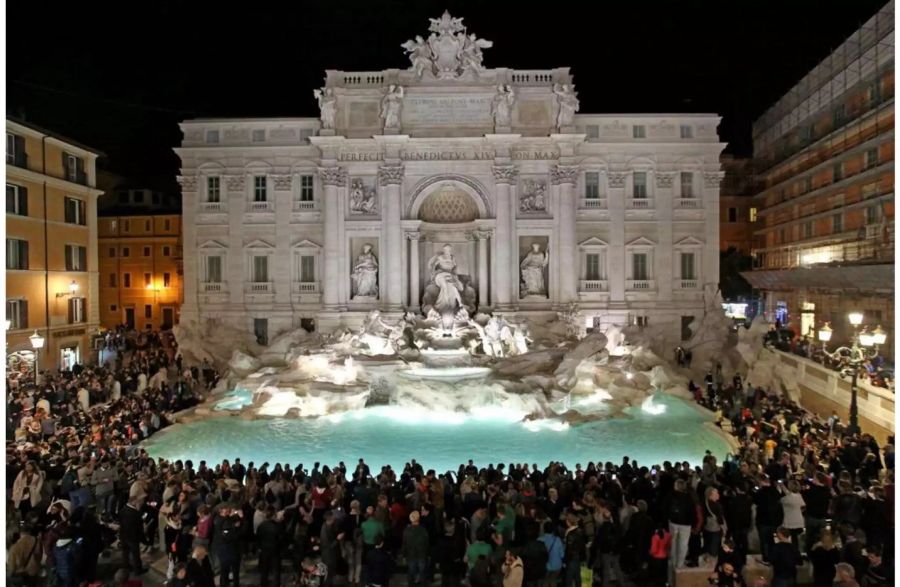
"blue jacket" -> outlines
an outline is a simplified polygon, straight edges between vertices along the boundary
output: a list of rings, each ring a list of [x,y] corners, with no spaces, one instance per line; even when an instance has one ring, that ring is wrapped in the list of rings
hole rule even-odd
[[[564,558],[565,546],[562,540],[554,534],[543,534],[539,538],[544,544],[547,549],[548,553],[547,572],[561,571],[564,563]]]
[[[75,587],[78,583],[76,575],[77,573],[77,545],[72,539],[59,539],[56,543],[53,549],[53,557],[55,566],[55,570],[58,578],[60,587]]]

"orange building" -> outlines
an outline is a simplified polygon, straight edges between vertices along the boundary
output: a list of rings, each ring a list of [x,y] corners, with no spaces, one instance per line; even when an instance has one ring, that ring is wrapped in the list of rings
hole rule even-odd
[[[6,202],[6,274],[5,307],[7,368],[26,375],[33,373],[34,354],[31,337],[43,339],[43,346],[38,352],[39,369],[69,368],[76,363],[87,363],[93,359],[90,342],[99,325],[99,313],[96,203],[101,191],[96,188],[96,160],[98,152],[52,132],[21,121],[7,119]]]
[[[756,220],[757,210],[753,197],[754,193],[754,177],[751,158],[735,158],[724,154],[720,159],[725,174],[720,189],[720,251],[725,252],[732,249],[744,255],[750,255],[752,247],[753,233],[753,225]]]
[[[852,334],[846,316],[850,310],[863,311],[867,323],[888,329],[888,345],[892,348],[894,313],[894,85],[893,3],[888,4],[797,84],[754,124],[754,160],[760,188],[757,198],[759,219],[755,226],[754,270],[743,274],[755,288],[765,293],[765,311],[770,320],[778,319],[801,335],[812,335],[826,321],[833,323],[835,342],[846,343]]]
[[[124,324],[133,328],[168,329],[178,322],[183,295],[181,256],[181,214],[155,214],[151,215],[134,215],[102,216],[99,221],[100,322],[109,329]]]

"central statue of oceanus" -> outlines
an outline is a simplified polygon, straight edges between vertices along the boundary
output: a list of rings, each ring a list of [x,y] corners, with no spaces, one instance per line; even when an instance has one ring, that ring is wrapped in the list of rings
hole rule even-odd
[[[463,309],[470,313],[474,312],[476,292],[468,283],[468,275],[459,275],[451,244],[444,244],[440,251],[431,257],[426,264],[430,275],[429,282],[426,286],[423,298],[423,312],[427,315],[433,312],[438,314],[446,324],[452,324],[455,316]]]

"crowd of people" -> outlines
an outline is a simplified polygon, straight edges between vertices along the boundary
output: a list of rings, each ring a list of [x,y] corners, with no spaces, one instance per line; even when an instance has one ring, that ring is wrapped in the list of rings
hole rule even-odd
[[[771,585],[792,586],[804,561],[811,563],[814,585],[893,585],[894,456],[892,443],[881,447],[870,434],[848,434],[837,417],[822,420],[786,399],[742,383],[737,375],[726,383],[720,369],[710,372],[697,398],[728,421],[740,448],[720,462],[710,453],[699,463],[638,463],[626,457],[619,463],[463,464],[455,471],[436,472],[411,459],[402,470],[371,468],[362,458],[356,464],[222,462],[153,460],[139,443],[168,424],[168,415],[197,401],[216,377],[209,365],[186,369],[165,337],[141,336],[117,352],[115,364],[43,375],[39,385],[9,390],[7,451],[8,509],[15,532],[8,537],[7,578],[15,585],[73,587],[96,582],[98,560],[103,549],[120,548],[124,567],[115,577],[119,586],[146,572],[145,553],[168,558],[167,578],[169,587],[237,586],[252,560],[261,584],[330,587],[338,580],[353,585],[388,587],[395,572],[405,572],[410,587],[429,585],[439,576],[442,587],[579,587],[588,584],[667,585],[674,569],[696,566],[706,569],[711,585],[744,585],[743,570],[750,555],[771,566]]]

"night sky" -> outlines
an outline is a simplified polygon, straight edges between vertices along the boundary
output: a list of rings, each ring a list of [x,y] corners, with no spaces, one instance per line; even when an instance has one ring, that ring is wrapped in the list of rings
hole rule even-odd
[[[324,69],[377,70],[410,65],[399,44],[418,34],[427,37],[428,17],[439,17],[445,8],[463,19],[468,31],[495,43],[485,51],[485,66],[531,69],[571,66],[583,113],[673,112],[716,112],[725,117],[719,131],[733,154],[749,155],[751,122],[882,6],[885,0],[764,0],[519,2],[442,0],[302,1],[226,3],[157,0],[150,2],[91,2],[55,8],[41,1],[8,3],[8,112],[106,152],[104,166],[146,185],[175,191],[179,162],[171,149],[181,141],[177,121],[197,117],[318,116],[312,90],[322,85]]]

